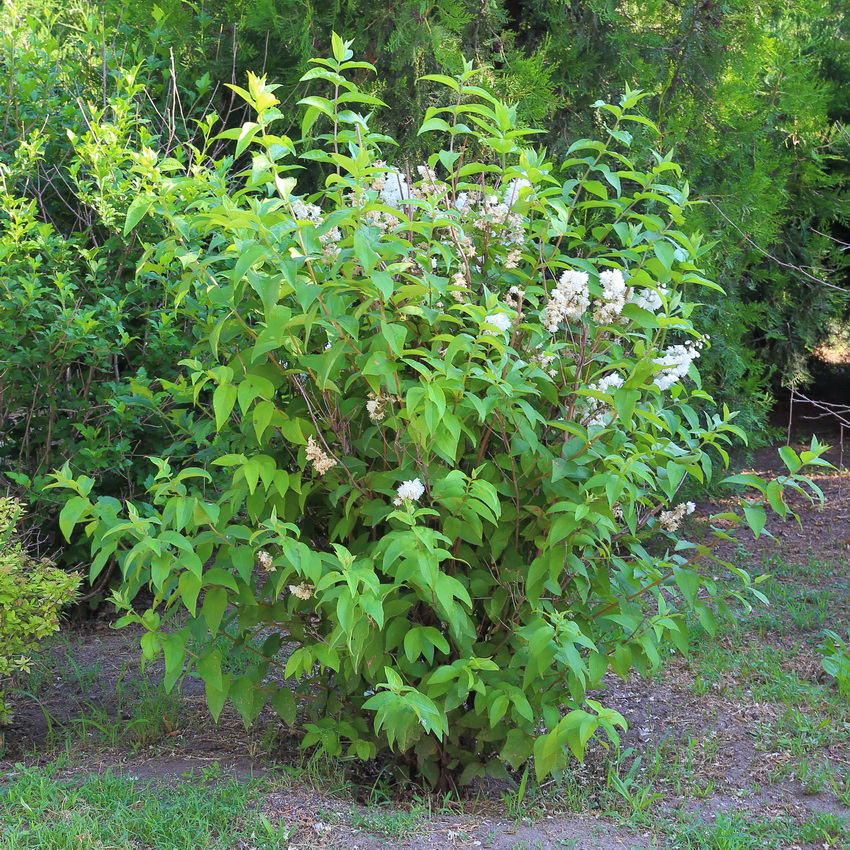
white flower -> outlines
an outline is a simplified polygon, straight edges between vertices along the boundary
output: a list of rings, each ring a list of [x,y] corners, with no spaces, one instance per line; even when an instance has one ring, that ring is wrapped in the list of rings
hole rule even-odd
[[[369,399],[366,403],[367,412],[371,421],[377,423],[382,421],[386,415],[385,405],[390,401],[389,397],[383,395],[383,393],[376,395],[370,391]]]
[[[652,289],[646,288],[638,295],[633,296],[630,303],[647,310],[651,312],[655,312],[663,306],[663,297],[667,297],[669,290],[665,287],[659,287],[657,291]]]
[[[417,502],[424,495],[425,489],[419,477],[411,480],[403,481],[401,485],[397,488],[397,494],[394,500],[394,504],[398,506],[402,505],[405,501]]]
[[[696,507],[693,502],[689,501],[681,504],[670,510],[660,512],[658,523],[663,530],[671,533],[676,531],[679,527],[684,516],[693,513]]]
[[[256,555],[256,561],[261,568],[269,572],[275,572],[275,569],[272,565],[273,558],[266,550],[259,550]]]
[[[374,176],[370,184],[370,188],[375,191],[380,191],[384,188],[386,181],[386,174],[380,172]],[[387,166],[385,161],[379,160],[372,163],[372,167],[376,169],[386,169]]]
[[[589,388],[601,392],[609,392],[613,388],[615,389],[623,386],[624,380],[622,376],[615,371],[604,376],[594,384],[591,384]]]
[[[509,330],[512,324],[511,319],[506,313],[493,313],[485,316],[483,323],[497,328],[503,333]],[[497,335],[494,331],[487,329],[483,331],[484,334]]]
[[[518,248],[514,248],[507,255],[505,263],[505,268],[508,270],[516,268],[519,266],[522,259],[522,250]]]
[[[319,235],[319,241],[324,245],[331,243],[339,242],[342,238],[342,234],[338,227],[335,226],[325,233]]]
[[[300,199],[296,199],[291,202],[291,208],[294,218],[301,220],[305,220],[315,222],[321,221],[321,209],[317,206],[313,204],[306,204]]]
[[[599,279],[602,289],[601,298],[595,300],[594,320],[601,324],[612,324],[622,312],[628,296],[625,280],[621,271],[617,269],[610,269],[600,272]]]
[[[509,288],[504,298],[505,303],[510,307],[518,309],[520,301],[525,297],[525,291],[514,285]]]
[[[395,169],[389,169],[385,178],[385,182],[381,191],[382,200],[388,205],[397,209],[401,207],[403,203],[411,198],[411,192],[405,176]]]
[[[314,595],[315,587],[314,585],[303,582],[298,585],[289,585],[288,589],[291,594],[302,600],[308,600]]]
[[[590,304],[588,285],[589,274],[571,269],[567,269],[563,273],[556,287],[550,292],[548,301],[540,317],[544,325],[550,333],[556,333],[560,324],[569,321],[576,321],[580,319]]]
[[[588,397],[583,400],[582,408],[586,426],[598,426],[603,427],[608,424],[614,412],[610,406],[600,399]],[[594,383],[587,385],[590,390],[603,393],[609,393],[623,386],[625,380],[618,372],[612,372],[605,375]]]
[[[611,300],[619,298],[625,293],[626,289],[625,281],[622,272],[617,269],[609,269],[601,272],[599,276],[600,285],[602,286],[602,296],[607,300]]]
[[[524,178],[513,178],[508,184],[503,196],[504,204],[511,208],[519,199],[522,189],[532,189],[532,183]]]
[[[656,377],[654,383],[662,392],[687,375],[691,365],[700,355],[699,349],[702,343],[690,341],[683,345],[674,345],[667,348],[661,357],[654,358],[654,362],[660,366],[664,367]]]
[[[319,475],[323,475],[337,464],[336,460],[328,456],[316,442],[312,436],[310,436],[307,443],[306,454],[307,460],[312,462],[314,469]]]

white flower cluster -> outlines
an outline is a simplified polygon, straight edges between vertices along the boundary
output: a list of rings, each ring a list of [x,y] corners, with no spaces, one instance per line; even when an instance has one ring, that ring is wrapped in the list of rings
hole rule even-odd
[[[386,182],[386,174],[380,171],[372,180],[369,188],[379,192],[383,190]],[[379,160],[372,163],[372,167],[376,169],[387,169],[387,164],[385,161]]]
[[[393,232],[400,225],[400,219],[393,215],[379,210],[368,210],[365,214],[365,220],[368,225],[376,227],[383,233]]]
[[[483,320],[483,324],[492,326],[496,328],[503,334],[509,330],[512,324],[510,316],[505,313],[492,313],[485,316]],[[488,328],[483,331],[483,334],[498,335],[496,331]]]
[[[382,421],[386,416],[386,406],[391,400],[391,396],[386,396],[382,393],[376,394],[370,391],[369,394],[369,399],[366,403],[367,412],[372,422],[377,423]]]
[[[308,600],[314,595],[315,589],[314,585],[303,582],[298,585],[289,585],[288,589],[291,594],[302,600]]]
[[[659,516],[658,525],[665,531],[670,532],[674,532],[679,528],[684,517],[694,512],[696,505],[692,502],[688,501],[680,504],[671,510],[667,511],[662,511]]]
[[[622,272],[617,269],[609,269],[600,272],[599,279],[602,289],[601,298],[595,299],[594,303],[595,309],[593,317],[598,324],[611,324],[615,322],[622,312],[628,298],[629,293]]]
[[[268,572],[274,572],[277,570],[272,566],[273,558],[266,550],[261,550],[257,552],[256,557],[257,564],[263,569]]]
[[[404,175],[396,169],[389,169],[384,178],[384,183],[380,191],[381,197],[384,203],[396,209],[400,209],[406,201],[410,200],[412,196],[410,188]]]
[[[508,290],[504,297],[504,301],[506,305],[515,309],[518,309],[525,295],[525,291],[521,289],[517,286],[513,285]]]
[[[590,298],[588,286],[589,275],[584,272],[569,269],[564,272],[555,288],[550,292],[548,301],[541,315],[541,321],[550,333],[556,333],[561,323],[579,320],[590,304]]]
[[[445,184],[438,182],[436,174],[433,169],[426,165],[419,165],[416,169],[422,181],[419,188],[422,193],[427,194],[435,194],[443,192],[445,188]]]
[[[557,357],[552,354],[547,354],[539,350],[531,356],[530,361],[551,377],[556,377],[558,374],[558,369],[552,366]]]
[[[305,220],[317,223],[322,221],[321,209],[317,205],[305,203],[300,199],[294,199],[290,204],[293,217],[298,220],[304,221]]]
[[[521,191],[527,188],[532,189],[532,183],[524,178],[514,178],[508,184],[503,195],[503,202],[509,207],[513,207],[515,203],[519,200]]]
[[[701,340],[696,342],[690,341],[684,344],[679,344],[668,347],[661,357],[654,358],[654,362],[664,368],[655,378],[654,384],[662,391],[666,390],[686,376],[691,365],[700,355],[699,349],[703,347],[704,342]]]
[[[401,485],[397,488],[397,494],[394,500],[394,505],[399,506],[403,505],[406,501],[417,502],[424,495],[425,489],[419,477],[411,480],[403,481]]]
[[[307,443],[306,454],[307,460],[313,464],[313,468],[319,475],[323,475],[338,464],[336,460],[328,456],[316,442],[312,436],[310,436]]]
[[[451,295],[457,302],[462,303],[466,302],[470,291],[467,285],[467,279],[464,271],[459,270],[452,275],[452,287],[450,290]]]
[[[519,267],[522,257],[522,248],[514,247],[509,252],[506,258],[505,265],[505,269],[510,270]]]
[[[498,237],[499,243],[505,246],[514,246],[523,244],[525,240],[525,229],[523,217],[519,214],[511,212],[510,206],[506,203],[501,202],[497,195],[491,195],[486,197],[476,213],[476,217],[472,223],[474,228],[484,231],[499,230]]]
[[[632,297],[630,303],[647,310],[651,312],[657,312],[663,305],[663,299],[669,295],[669,290],[665,287],[659,286],[657,290],[647,288],[643,289],[641,293]]]
[[[342,240],[342,234],[338,227],[335,226],[326,233],[319,235],[319,240],[323,247],[322,253],[325,260],[331,264],[336,261],[340,253],[340,250],[337,243]]]
[[[612,408],[600,399],[586,398],[584,408],[586,426],[603,426],[607,425],[613,412]],[[588,389],[602,393],[609,393],[623,386],[625,380],[618,372],[612,372],[605,375],[596,382],[589,385]]]

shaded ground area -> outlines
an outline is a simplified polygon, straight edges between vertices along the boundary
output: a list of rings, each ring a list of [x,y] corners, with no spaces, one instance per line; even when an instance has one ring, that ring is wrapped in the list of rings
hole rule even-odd
[[[124,777],[124,783],[153,781],[152,789],[192,789],[236,778],[254,789],[231,832],[211,825],[208,846],[425,850],[434,847],[534,850],[538,848],[809,848],[850,847],[850,707],[822,668],[819,648],[826,628],[847,635],[850,618],[850,472],[826,469],[812,477],[827,499],[823,508],[794,495],[789,502],[803,521],[768,519],[769,537],[744,537],[721,552],[724,558],[755,573],[773,575],[763,586],[772,603],[742,612],[738,626],[724,625],[714,638],[697,631],[689,659],[674,658],[654,681],[610,679],[600,699],[626,716],[631,725],[618,754],[598,746],[566,776],[539,788],[512,783],[481,785],[465,797],[434,798],[424,791],[393,785],[379,764],[365,774],[350,763],[311,759],[298,749],[298,738],[267,711],[249,732],[235,715],[225,712],[217,725],[208,720],[201,683],[186,679],[179,693],[164,694],[156,664],[140,673],[137,634],[110,630],[108,616],[65,634],[44,650],[30,677],[12,694],[16,718],[6,730],[0,765],[0,785],[12,790],[0,802],[0,844],[13,848],[53,845],[14,843],[25,828],[13,789],[31,777],[26,768],[48,771],[58,787],[74,789],[83,777]],[[751,467],[762,474],[783,472],[774,449],[756,452]],[[40,817],[62,819],[64,791],[55,791],[55,806]],[[830,450],[830,461],[850,460],[850,446]],[[695,517],[723,509],[721,502],[701,504]],[[145,848],[167,845],[143,841],[123,846]]]

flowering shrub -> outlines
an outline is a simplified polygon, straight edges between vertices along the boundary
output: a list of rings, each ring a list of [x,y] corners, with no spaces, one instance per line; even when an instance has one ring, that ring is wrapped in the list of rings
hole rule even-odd
[[[563,164],[527,147],[513,110],[474,84],[474,70],[433,80],[445,84],[453,105],[428,108],[420,132],[434,138],[433,154],[417,168],[387,166],[380,156],[392,140],[375,133],[357,105],[380,105],[347,79],[352,69],[369,69],[335,38],[333,60],[317,60],[307,78],[327,80],[334,96],[306,98],[301,143],[273,133],[280,114],[274,88],[254,76],[240,93],[257,119],[225,133],[238,159],[211,161],[195,150],[189,173],[172,171],[148,150],[137,158],[138,196],[126,228],[150,214],[167,222],[174,236],[151,246],[139,274],[167,282],[177,299],[193,298],[213,331],[185,365],[188,381],[169,385],[173,398],[195,407],[184,423],[198,445],[198,465],[179,468],[160,458],[145,505],[89,498],[93,481],[59,473],[56,485],[77,490],[61,514],[66,534],[81,521],[92,540],[92,577],[116,556],[124,577],[125,622],[142,622],[146,657],[164,654],[168,686],[190,668],[203,678],[215,717],[229,698],[249,723],[267,702],[303,734],[303,744],[367,759],[386,749],[432,783],[463,782],[533,760],[540,779],[582,755],[597,729],[616,740],[623,717],[587,695],[610,669],[621,676],[655,669],[669,650],[687,648],[687,610],[711,631],[726,605],[712,576],[701,569],[714,544],[686,540],[680,523],[695,507],[682,497],[691,481],[705,485],[728,460],[725,445],[742,435],[728,410],[712,414],[695,363],[708,340],[697,329],[682,284],[713,286],[697,270],[701,241],[681,229],[690,200],[670,157],[658,155],[645,166],[629,157],[630,131],[649,123],[633,110],[643,95],[629,91],[619,106],[597,105],[611,119],[603,141],[577,140]],[[769,485],[750,475],[726,479],[758,489],[744,511],[756,533],[764,527],[764,502],[783,513],[782,484],[802,488],[801,465],[818,460],[817,446],[799,458],[786,449],[791,474]],[[238,678],[223,667],[218,635],[255,647],[258,663]],[[326,164],[325,188],[305,197],[292,175],[299,159]],[[148,583],[156,604],[142,615],[129,610],[129,599]],[[726,564],[739,581],[735,596],[760,595],[745,570]],[[702,517],[717,540],[728,534]]]
[[[32,650],[40,640],[58,629],[60,609],[72,600],[80,577],[57,569],[45,560],[37,562],[28,557],[14,537],[17,522],[23,508],[14,499],[2,498],[0,502],[0,683],[11,674],[28,669],[26,653]],[[8,723],[12,716],[0,688],[0,724]]]

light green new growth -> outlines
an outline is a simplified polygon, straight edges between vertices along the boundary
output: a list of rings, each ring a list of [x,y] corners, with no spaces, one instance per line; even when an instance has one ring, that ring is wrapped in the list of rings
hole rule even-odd
[[[54,567],[48,560],[36,561],[28,556],[15,538],[16,525],[23,510],[22,504],[13,499],[4,497],[0,501],[0,685],[10,674],[28,669],[27,653],[34,649],[39,641],[58,629],[60,609],[72,600],[80,579],[77,575],[67,573]],[[4,699],[4,692],[0,688],[0,724],[8,722],[12,716]]]

